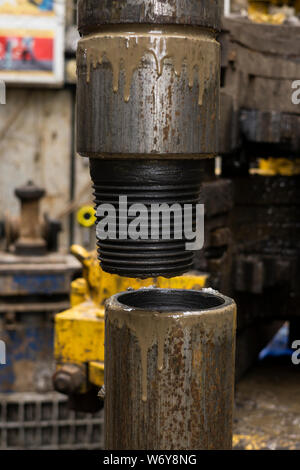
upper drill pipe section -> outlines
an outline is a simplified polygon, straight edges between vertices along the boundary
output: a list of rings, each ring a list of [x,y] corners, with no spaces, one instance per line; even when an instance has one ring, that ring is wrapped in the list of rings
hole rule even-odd
[[[99,2],[81,1],[79,5],[79,30],[84,34],[79,42],[77,56],[78,83],[77,92],[77,149],[80,154],[92,158],[148,158],[149,154],[165,158],[200,158],[214,156],[217,151],[217,131],[219,108],[219,44],[215,38],[217,11],[217,2],[204,1],[190,2],[184,14],[183,2],[136,1],[118,2],[119,9],[115,7],[116,2]],[[113,13],[115,8],[118,14]]]

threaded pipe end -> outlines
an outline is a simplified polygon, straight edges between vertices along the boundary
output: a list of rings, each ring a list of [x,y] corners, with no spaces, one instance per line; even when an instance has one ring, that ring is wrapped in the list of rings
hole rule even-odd
[[[90,159],[90,169],[94,190],[97,224],[103,223],[107,213],[99,215],[99,205],[107,204],[113,207],[116,215],[115,238],[109,233],[106,239],[97,239],[98,253],[101,266],[104,271],[110,273],[128,277],[143,278],[160,276],[171,277],[180,275],[192,268],[193,260],[193,252],[185,249],[187,240],[183,230],[181,239],[176,231],[181,216],[170,211],[169,238],[164,238],[165,225],[166,220],[162,216],[153,220],[152,214],[153,204],[166,204],[169,208],[174,204],[179,204],[183,221],[184,205],[193,205],[191,227],[195,231],[195,207],[199,200],[203,168],[202,162],[197,160],[143,160],[139,159],[123,160]],[[139,227],[147,230],[148,238],[131,239],[128,235],[126,239],[120,239],[120,227],[123,220],[125,224],[124,212],[120,209],[120,196],[126,196],[127,210],[134,204],[143,204],[147,212]],[[136,217],[127,212],[126,221],[128,229]],[[153,239],[150,232],[152,228],[155,232],[157,238]]]

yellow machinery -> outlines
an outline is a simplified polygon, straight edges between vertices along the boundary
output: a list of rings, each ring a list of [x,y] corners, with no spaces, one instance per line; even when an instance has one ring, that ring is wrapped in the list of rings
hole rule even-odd
[[[54,385],[57,390],[69,394],[75,393],[84,394],[93,386],[100,387],[104,384],[104,306],[106,299],[117,293],[130,289],[137,289],[141,287],[153,286],[167,288],[199,289],[206,286],[208,275],[190,273],[169,279],[159,277],[155,278],[139,279],[122,277],[106,273],[100,268],[96,252],[89,252],[79,245],[73,245],[70,250],[83,265],[83,277],[75,279],[71,284],[70,309],[56,315],[55,320],[55,348],[56,372],[54,376]]]
[[[292,1],[288,0],[249,0],[248,7],[248,16],[250,20],[256,23],[262,23],[278,25],[283,24],[289,14],[298,13],[300,10],[300,0],[296,0]]]
[[[300,174],[300,159],[277,158],[273,158],[260,158],[258,162],[258,166],[250,170],[250,174],[257,174],[265,176],[273,176],[277,175],[286,176],[294,176]]]

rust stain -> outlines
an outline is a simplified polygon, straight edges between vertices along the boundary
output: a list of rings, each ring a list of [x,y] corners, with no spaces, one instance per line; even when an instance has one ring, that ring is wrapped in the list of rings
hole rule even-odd
[[[157,344],[158,351],[157,360],[157,369],[162,372],[164,365],[164,348],[166,337],[172,329],[178,327],[179,331],[183,331],[187,332],[193,325],[201,325],[201,313],[193,311],[191,312],[187,311],[175,313],[170,313],[157,311],[133,309],[125,306],[119,307],[118,303],[114,304],[114,297],[107,302],[106,317],[106,321],[111,323],[121,329],[124,325],[131,331],[137,339],[141,352],[142,386],[142,401],[147,402],[147,360],[148,352],[153,344]],[[218,334],[233,337],[235,336],[236,320],[236,315],[235,306],[230,305],[219,308],[209,310],[209,315],[205,315],[205,309],[202,313],[203,318],[205,317],[205,329],[203,328],[202,333],[203,341],[213,350],[214,346],[213,337]],[[231,359],[233,360],[234,352],[234,342]],[[222,320],[221,324],[218,322],[221,314]],[[113,304],[113,308],[108,307]]]

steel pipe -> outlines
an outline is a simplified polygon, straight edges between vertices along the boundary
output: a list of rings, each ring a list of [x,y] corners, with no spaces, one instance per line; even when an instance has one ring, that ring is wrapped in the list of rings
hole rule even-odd
[[[170,289],[143,288],[139,290],[120,293],[110,298],[106,304],[105,359],[105,436],[107,449],[166,449],[230,449],[232,440],[232,423],[235,349],[236,307],[234,301],[210,289],[198,291]]]
[[[77,55],[78,84],[77,89],[77,150],[81,156],[89,158],[97,207],[108,200],[113,204],[127,190],[130,198],[135,190],[134,202],[162,203],[166,200],[182,204],[181,195],[184,191],[190,193],[193,200],[198,198],[201,179],[202,158],[215,157],[217,150],[217,134],[219,107],[219,44],[216,40],[216,32],[219,27],[220,4],[217,0],[186,1],[130,0],[115,1],[78,0],[78,26],[82,37],[79,41]],[[105,271],[133,277],[149,277],[155,275],[173,276],[181,274],[190,268],[191,253],[186,253],[183,239],[176,256],[177,263],[172,263],[171,269],[161,251],[161,239],[157,239],[157,255],[152,264],[144,261],[155,250],[155,243],[144,244],[142,251],[138,240],[134,243],[123,244],[120,256],[120,241],[109,238],[110,249],[98,239],[100,262]],[[149,172],[145,165],[145,159],[152,169],[151,174],[157,173],[159,181],[148,179]],[[136,246],[135,265],[130,264],[132,251],[129,246]],[[165,161],[172,161],[177,170],[168,169]],[[135,177],[128,176],[128,168],[134,171]],[[178,198],[173,188],[178,188]],[[190,180],[191,166],[194,170]]]
[[[189,0],[188,2],[185,0],[113,0],[78,0],[78,26],[79,30],[82,34],[97,30],[101,25],[124,24],[141,24],[201,25],[209,28],[216,29],[220,29],[220,6],[218,0]]]

